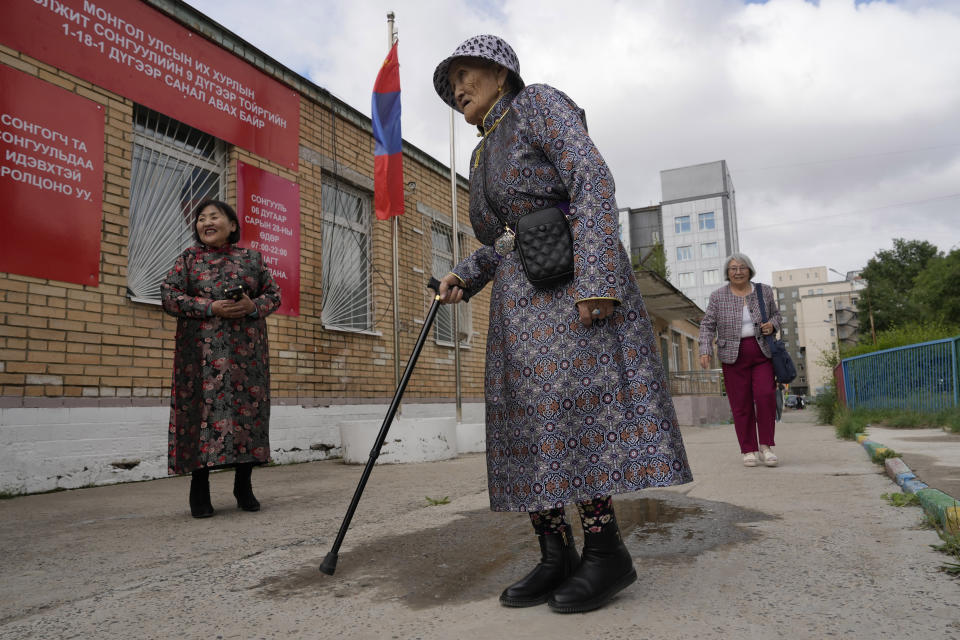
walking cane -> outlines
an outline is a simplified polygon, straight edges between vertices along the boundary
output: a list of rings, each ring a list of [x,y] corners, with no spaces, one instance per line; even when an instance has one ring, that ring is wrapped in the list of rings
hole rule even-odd
[[[439,293],[440,282],[434,278],[430,278],[427,287],[437,292],[435,296],[414,349],[411,355],[372,449],[364,470],[330,552],[327,553],[319,568],[320,571],[328,575],[334,575],[338,559],[338,552],[376,460],[384,443],[403,394],[436,316],[441,303]]]

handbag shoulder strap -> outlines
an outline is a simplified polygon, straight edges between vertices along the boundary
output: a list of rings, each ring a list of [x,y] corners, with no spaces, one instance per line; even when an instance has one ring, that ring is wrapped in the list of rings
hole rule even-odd
[[[759,283],[755,283],[755,287],[757,294],[759,305],[762,322],[766,322],[767,318],[765,304],[762,287],[763,285]]]
[[[484,139],[482,152],[481,185],[488,207],[502,225],[512,233],[516,234],[516,228],[510,226],[500,214],[499,210],[490,198],[487,188],[486,170],[488,155],[486,143],[486,139]],[[569,210],[570,206],[569,202],[559,202],[556,206],[561,209],[565,216],[569,216]]]
[[[755,283],[755,288],[757,293],[762,322],[766,324],[767,318],[766,307],[762,289],[763,284]],[[773,334],[765,336],[772,353],[774,348],[774,339]]]
[[[487,162],[487,157],[486,140],[484,140],[484,147],[483,151],[481,185],[487,204],[491,211],[504,227],[515,233],[515,229],[511,228],[501,216],[498,209],[490,198],[487,188],[486,170]]]

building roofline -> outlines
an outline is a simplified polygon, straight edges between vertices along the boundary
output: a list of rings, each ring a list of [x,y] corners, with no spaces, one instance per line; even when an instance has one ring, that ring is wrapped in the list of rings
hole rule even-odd
[[[371,118],[278,61],[200,11],[180,0],[141,0],[146,4],[240,58],[272,78],[286,85],[316,102],[329,108],[337,114],[372,135],[373,130]],[[404,154],[442,174],[448,175],[451,168],[404,139],[402,143]],[[458,187],[469,188],[469,181],[457,172]]]

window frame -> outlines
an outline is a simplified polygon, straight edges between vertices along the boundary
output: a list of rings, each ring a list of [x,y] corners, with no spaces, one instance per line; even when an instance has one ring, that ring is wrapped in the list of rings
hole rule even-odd
[[[333,175],[324,175],[321,179],[321,324],[324,330],[379,335],[375,328],[374,298],[372,289],[373,267],[371,261],[373,238],[373,196],[369,192]],[[346,314],[354,314],[361,320],[354,325],[330,316],[343,309],[336,307],[329,309],[328,304],[332,303],[331,296],[336,295],[327,278],[336,277],[337,271],[328,262],[344,265],[340,271],[345,274],[353,273],[340,259],[345,255],[336,256],[327,252],[340,245],[345,252],[351,246],[347,243],[334,243],[337,234],[353,234],[354,241],[360,239],[364,241],[357,246],[358,253],[350,264],[362,266],[362,282],[352,287],[356,291],[361,291],[365,299],[354,307],[364,310],[359,315],[347,309]],[[329,190],[355,198],[359,205],[361,221],[338,216],[339,195],[332,208],[326,206]],[[334,286],[350,286],[341,282]]]
[[[458,328],[460,335],[460,347],[470,348],[472,342],[473,330],[471,305],[462,303],[455,305],[442,305],[438,310],[433,330],[434,342],[440,346],[451,347],[455,345],[453,330],[453,310],[457,312]],[[454,266],[452,248],[452,225],[433,216],[430,220],[432,276],[439,279],[451,272]],[[459,231],[459,255],[464,255],[467,235]],[[437,241],[439,232],[443,234],[448,246],[438,250]],[[449,326],[449,338],[439,334],[447,326]],[[440,267],[440,260],[446,266]]]
[[[207,199],[224,200],[228,176],[226,142],[170,117],[141,105],[134,105],[131,149],[130,192],[128,211],[126,295],[132,302],[161,305],[160,285],[179,255],[187,248],[196,244],[194,233],[193,214],[196,205]],[[196,180],[198,172],[208,174],[203,180]],[[201,189],[208,182],[211,186]]]

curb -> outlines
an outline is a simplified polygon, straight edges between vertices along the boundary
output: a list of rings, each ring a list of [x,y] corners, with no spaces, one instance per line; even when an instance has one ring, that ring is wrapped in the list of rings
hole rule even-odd
[[[937,489],[931,488],[920,480],[904,462],[901,458],[887,458],[884,462],[885,472],[904,492],[917,495],[918,499],[926,514],[938,523],[941,528],[955,535],[960,534],[960,501]],[[859,433],[855,435],[856,441],[864,447],[872,458],[890,450],[882,444],[869,440],[867,434]]]

